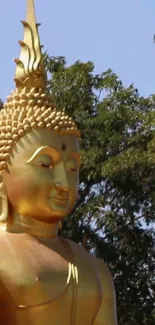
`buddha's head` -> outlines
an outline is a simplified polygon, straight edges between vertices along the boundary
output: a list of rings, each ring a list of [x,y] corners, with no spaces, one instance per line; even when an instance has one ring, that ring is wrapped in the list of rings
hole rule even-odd
[[[0,190],[1,204],[1,222],[5,222],[16,212],[25,217],[30,218],[49,223],[55,223],[69,214],[75,204],[77,197],[79,169],[80,162],[79,147],[79,132],[71,118],[66,115],[64,111],[60,112],[55,108],[50,95],[46,89],[46,74],[43,66],[41,50],[37,26],[35,20],[33,0],[28,1],[27,21],[23,22],[24,28],[24,41],[20,42],[21,48],[21,54],[20,59],[15,60],[17,65],[15,77],[15,82],[16,88],[8,98],[3,110],[0,112],[0,170],[1,186]]]

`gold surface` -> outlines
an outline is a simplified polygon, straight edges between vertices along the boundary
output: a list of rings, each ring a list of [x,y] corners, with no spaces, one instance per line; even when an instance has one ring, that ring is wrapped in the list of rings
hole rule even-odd
[[[17,67],[16,66],[15,81],[16,89],[9,95],[3,109],[0,114],[0,126],[1,130],[0,135],[0,172],[5,169],[7,169],[9,156],[17,141],[26,134],[31,131],[40,128],[47,128],[62,135],[68,134],[80,137],[80,133],[75,124],[69,116],[65,114],[65,110],[59,111],[56,109],[51,96],[46,88],[47,84],[46,72],[42,61],[42,57],[39,34],[38,33],[38,25],[36,22],[34,8],[34,1],[28,0],[27,3],[27,22],[23,21],[24,31],[24,41],[20,41],[21,51],[20,58],[15,60]]]
[[[22,21],[24,29],[24,40],[19,42],[21,50],[20,58],[15,60],[17,67],[16,66],[15,81],[16,87],[32,87],[41,88],[46,88],[46,84],[47,80],[45,69],[43,65],[42,59],[42,55],[40,41],[38,30],[39,24],[36,24],[35,14],[34,7],[34,1],[30,0],[27,0],[27,17],[26,21]]]
[[[83,247],[67,239],[58,236],[58,230],[61,226],[61,221],[70,214],[76,202],[78,194],[80,160],[79,143],[79,133],[73,121],[62,112],[57,112],[53,105],[52,99],[46,91],[46,85],[44,71],[42,67],[40,42],[34,15],[34,1],[28,0],[27,22],[23,22],[25,31],[24,38],[24,44],[21,42],[21,54],[20,59],[16,61],[17,67],[15,80],[17,89],[10,95],[4,109],[0,114],[0,219],[1,223],[0,230],[0,324],[11,325],[116,325],[115,292],[111,275],[105,264],[87,253]]]
[[[6,104],[4,104],[4,109],[0,113],[0,126],[1,130],[0,135],[0,171],[7,168],[9,156],[17,141],[29,132],[36,129],[43,129],[45,128],[65,136],[66,134],[75,136],[80,137],[80,133],[71,118],[62,111],[57,111],[53,104],[52,99],[48,92],[44,91],[40,88],[41,89],[31,88],[15,89],[9,97]]]

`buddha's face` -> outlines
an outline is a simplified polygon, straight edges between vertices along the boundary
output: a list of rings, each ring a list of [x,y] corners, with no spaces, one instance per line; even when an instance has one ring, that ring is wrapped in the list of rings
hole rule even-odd
[[[72,135],[64,135],[62,136],[55,132],[45,129],[39,129],[29,133],[19,140],[15,146],[10,158],[7,171],[2,172],[3,182],[11,210],[20,214],[23,216],[32,218],[49,223],[54,223],[60,220],[69,214],[74,206],[77,198],[80,157],[77,137]]]

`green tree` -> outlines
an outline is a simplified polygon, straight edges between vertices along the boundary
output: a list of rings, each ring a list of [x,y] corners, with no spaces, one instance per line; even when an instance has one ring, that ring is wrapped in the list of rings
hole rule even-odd
[[[64,221],[61,234],[83,245],[89,252],[106,261],[114,277],[117,299],[118,321],[119,325],[135,325],[142,324],[153,325],[154,321],[155,295],[155,231],[153,227],[155,219],[155,98],[154,94],[147,98],[141,97],[132,84],[126,89],[115,74],[110,69],[96,76],[92,62],[83,63],[79,62],[67,67],[65,57],[51,57],[44,55],[49,78],[49,90],[58,109],[64,109],[75,121],[81,132],[81,141],[82,163],[80,178],[79,197],[73,213]]]

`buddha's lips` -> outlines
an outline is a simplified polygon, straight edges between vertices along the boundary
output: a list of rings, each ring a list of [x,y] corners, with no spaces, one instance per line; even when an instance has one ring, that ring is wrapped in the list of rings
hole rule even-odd
[[[49,197],[51,198],[57,203],[64,205],[66,205],[68,202],[68,198],[69,197],[65,198],[58,196],[54,196],[56,197]]]

